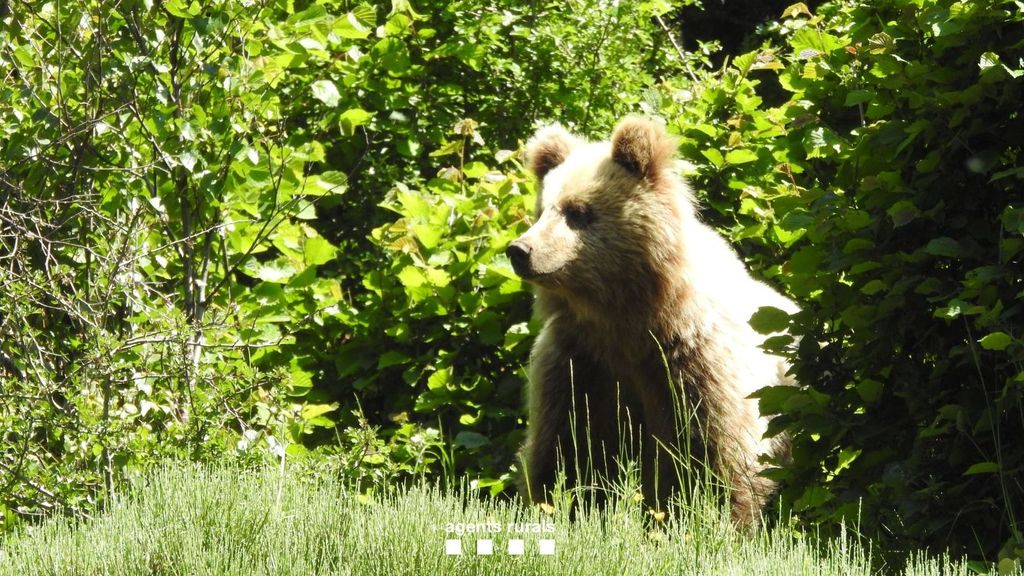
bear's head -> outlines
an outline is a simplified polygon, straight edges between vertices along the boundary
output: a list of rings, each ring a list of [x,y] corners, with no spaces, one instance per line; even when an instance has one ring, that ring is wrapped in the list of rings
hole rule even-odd
[[[517,275],[542,288],[595,305],[604,305],[624,299],[650,297],[663,281],[664,270],[672,268],[679,257],[682,227],[693,212],[691,197],[683,181],[672,172],[676,144],[660,123],[642,118],[627,118],[617,125],[609,142],[589,143],[555,124],[541,129],[526,144],[526,163],[540,181],[534,225],[505,250]]]

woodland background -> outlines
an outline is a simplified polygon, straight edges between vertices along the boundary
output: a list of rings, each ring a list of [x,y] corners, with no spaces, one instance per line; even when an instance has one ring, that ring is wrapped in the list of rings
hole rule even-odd
[[[988,560],[1024,558],[1024,333],[1024,115],[1024,2],[1009,0],[850,0],[804,4],[726,0],[612,1],[393,0],[389,5],[327,0],[87,0],[0,3],[0,499],[0,532],[53,513],[89,517],[124,483],[166,460],[312,462],[371,492],[423,477],[493,495],[512,495],[515,451],[524,427],[521,398],[531,337],[530,298],[501,253],[528,225],[535,186],[516,153],[538,123],[555,120],[598,140],[628,112],[659,116],[679,138],[683,169],[704,205],[703,216],[730,239],[756,273],[800,302],[804,310],[792,318],[767,311],[752,320],[765,334],[787,326],[790,332],[765,344],[792,356],[801,387],[765,390],[759,402],[794,439],[794,462],[772,472],[782,483],[781,501],[797,528],[831,534],[845,521],[895,560],[922,548]]]

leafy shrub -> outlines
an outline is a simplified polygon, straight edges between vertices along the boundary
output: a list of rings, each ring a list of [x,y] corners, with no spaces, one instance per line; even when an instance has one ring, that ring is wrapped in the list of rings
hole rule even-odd
[[[500,491],[516,445],[520,379],[514,372],[526,362],[528,302],[496,255],[522,224],[530,188],[509,155],[538,119],[555,117],[587,127],[605,127],[674,63],[657,61],[652,6],[613,5],[587,0],[542,8],[483,1],[393,3],[390,8],[335,2],[124,3],[92,0],[74,5],[58,3],[3,5],[3,27],[21,32],[0,44],[0,141],[0,284],[9,298],[0,301],[0,502],[6,527],[20,517],[56,509],[86,513],[125,476],[167,456],[206,459],[232,455],[300,456],[319,445],[361,482],[387,482],[406,475],[472,470],[484,473]],[[441,448],[442,432],[455,442],[454,455]]]
[[[317,198],[339,192],[342,181],[328,174],[308,175],[309,166],[323,157],[323,146],[281,131],[281,100],[270,62],[280,52],[263,53],[256,39],[264,14],[251,18],[243,2],[206,8],[169,1],[155,7],[97,1],[71,6],[65,4],[23,5],[6,15],[5,25],[22,31],[0,47],[0,60],[8,81],[0,89],[4,112],[0,120],[0,257],[5,298],[0,301],[0,427],[5,433],[0,448],[0,507],[5,521],[53,510],[87,512],[126,476],[165,456],[201,459],[238,454],[247,457],[255,445],[280,456],[315,427],[329,424],[330,403],[299,403],[311,384],[295,363],[267,363],[268,352],[293,338],[290,322],[317,316],[316,302],[338,291],[336,284],[316,276],[317,267],[333,259],[337,250],[309,225]],[[281,285],[291,280],[292,293],[285,295]]]
[[[1022,179],[1021,148],[1024,133],[1020,108],[1024,30],[1019,2],[882,1],[823,5],[818,16],[796,3],[770,31],[783,42],[734,58],[730,68],[687,91],[668,91],[665,112],[683,137],[682,147],[696,163],[694,180],[707,193],[708,217],[726,230],[753,264],[805,306],[788,326],[793,337],[771,338],[767,347],[794,352],[801,387],[770,389],[760,394],[762,409],[779,414],[772,430],[790,432],[794,441],[793,463],[774,472],[785,483],[784,498],[801,518],[823,527],[859,520],[860,530],[883,541],[896,554],[926,546],[1012,563],[1019,555],[1024,492],[1016,479],[1024,466],[1024,454],[1015,441],[1024,427],[1021,321]],[[762,314],[754,321],[767,332],[787,326],[776,315]]]

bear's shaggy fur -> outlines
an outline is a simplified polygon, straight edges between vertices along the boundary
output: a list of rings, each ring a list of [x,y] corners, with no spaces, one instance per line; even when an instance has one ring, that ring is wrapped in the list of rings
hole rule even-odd
[[[736,253],[721,236],[700,221],[691,192],[673,169],[676,145],[660,124],[644,118],[627,118],[615,128],[610,142],[589,143],[555,124],[539,130],[526,146],[527,164],[540,181],[535,224],[506,250],[516,272],[536,287],[535,311],[544,324],[532,351],[528,397],[529,424],[521,456],[527,497],[543,502],[554,484],[558,460],[565,461],[570,482],[588,482],[574,476],[575,469],[614,476],[622,447],[640,452],[645,498],[657,507],[680,485],[675,461],[688,445],[692,457],[709,462],[717,477],[729,484],[733,518],[739,524],[755,524],[774,485],[760,473],[759,455],[785,456],[786,443],[762,438],[767,426],[750,394],[765,386],[791,382],[784,359],[769,355],[757,347],[762,339],[747,322],[761,305],[794,312],[794,304],[750,275]],[[675,408],[682,399],[692,425],[688,437]]]

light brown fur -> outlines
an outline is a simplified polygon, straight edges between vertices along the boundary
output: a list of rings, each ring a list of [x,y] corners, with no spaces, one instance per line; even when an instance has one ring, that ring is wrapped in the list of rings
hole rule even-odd
[[[688,441],[672,406],[681,397],[692,412],[700,442],[695,458],[705,459],[730,487],[733,519],[739,524],[755,524],[774,485],[760,473],[759,454],[783,455],[784,444],[763,439],[766,423],[749,394],[764,386],[788,382],[785,362],[758,349],[760,338],[747,324],[751,314],[763,305],[795,311],[793,303],[751,277],[732,248],[698,218],[693,197],[683,181],[672,172],[675,143],[657,122],[631,117],[618,124],[609,143],[588,143],[555,126],[543,129],[527,144],[527,161],[542,183],[537,205],[538,221],[508,249],[517,272],[536,286],[536,311],[544,325],[532,352],[528,393],[529,425],[522,453],[526,491],[533,501],[544,501],[552,486],[559,457],[573,469],[573,459],[587,461],[581,466],[613,477],[619,448],[639,449],[643,462],[644,493],[655,506],[679,488],[672,460]],[[577,430],[575,445],[569,425],[574,418]],[[574,482],[591,482],[592,478],[572,478]]]

